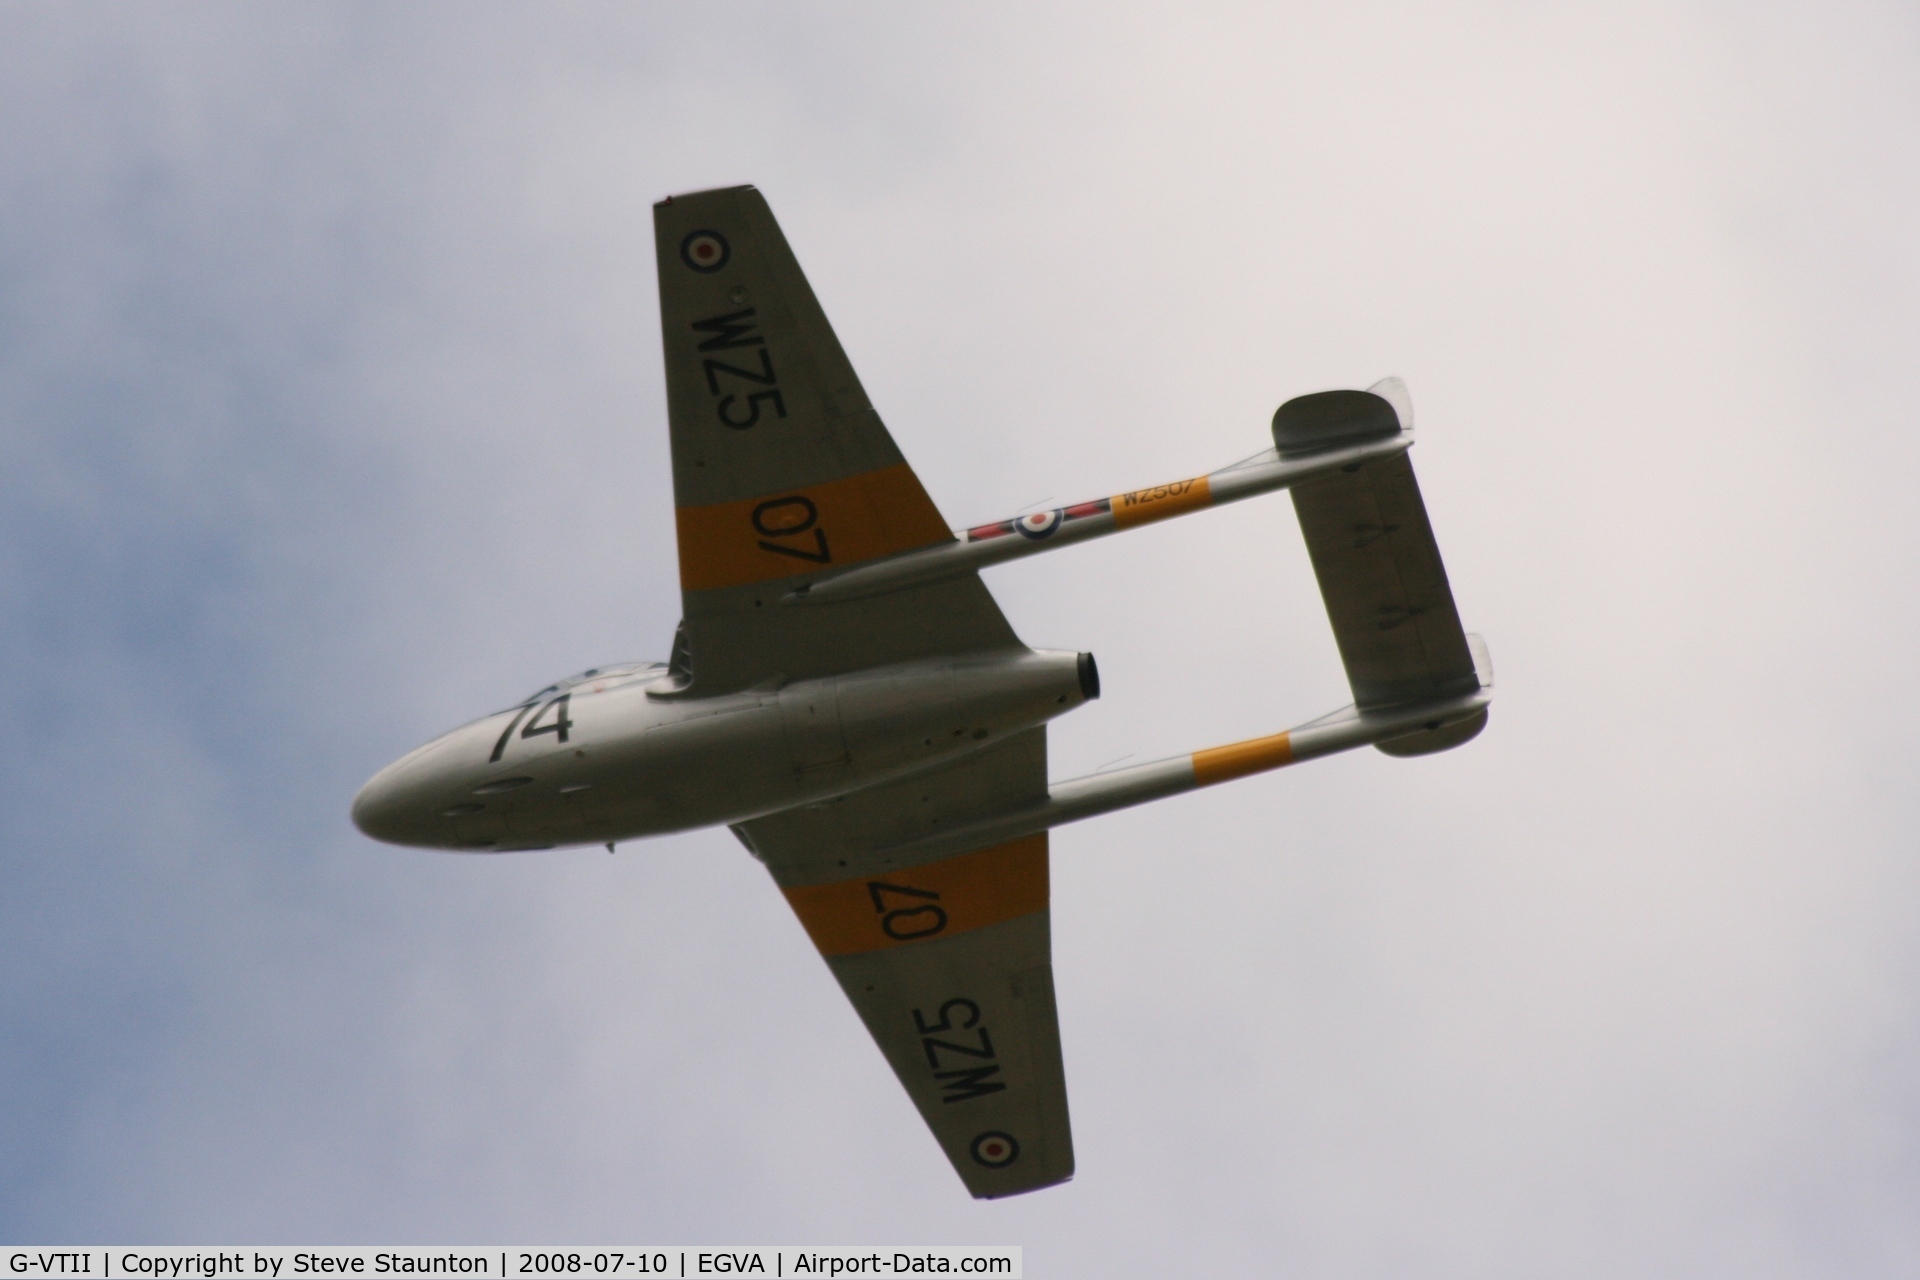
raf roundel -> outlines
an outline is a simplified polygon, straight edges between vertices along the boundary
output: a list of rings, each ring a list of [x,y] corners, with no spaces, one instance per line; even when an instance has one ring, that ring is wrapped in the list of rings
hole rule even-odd
[[[1059,508],[1030,514],[1019,518],[1014,522],[1016,531],[1027,539],[1038,541],[1046,539],[1057,531],[1063,521],[1063,513]]]
[[[1019,1156],[1019,1145],[1011,1135],[1001,1131],[990,1131],[979,1134],[971,1143],[970,1153],[975,1161],[983,1166],[996,1169],[1005,1167],[1013,1163]]]
[[[730,257],[730,247],[726,239],[716,231],[700,230],[688,234],[682,242],[680,253],[684,263],[693,270],[704,273],[715,273],[726,265]]]

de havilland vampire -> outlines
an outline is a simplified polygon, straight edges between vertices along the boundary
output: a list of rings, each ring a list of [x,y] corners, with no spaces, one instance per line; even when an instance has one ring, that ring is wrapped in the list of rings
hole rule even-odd
[[[368,836],[397,844],[486,854],[604,843],[725,823],[768,869],[972,1195],[999,1198],[1067,1180],[1074,1167],[1051,969],[1048,830],[1072,821],[1369,744],[1392,756],[1419,756],[1465,743],[1486,724],[1492,677],[1484,645],[1463,632],[1407,452],[1413,441],[1411,403],[1400,380],[1294,398],[1274,413],[1271,449],[1210,474],[952,532],[873,409],[762,195],[744,186],[668,198],[654,208],[683,617],[667,663],[626,663],[587,670],[418,748],[377,774],[354,800],[353,820]],[[1100,694],[1093,656],[1023,646],[978,575],[984,567],[1281,488],[1289,489],[1354,697],[1353,705],[1286,732],[1060,783],[1047,781],[1046,723]]]

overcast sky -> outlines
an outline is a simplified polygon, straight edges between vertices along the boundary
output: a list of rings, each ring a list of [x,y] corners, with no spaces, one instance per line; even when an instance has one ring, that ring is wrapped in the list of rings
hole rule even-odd
[[[1920,17],[1900,4],[1050,6],[190,5],[0,7],[0,830],[0,1236],[12,1242],[1010,1243],[1034,1276],[1868,1277],[1920,1271],[1920,970],[1915,353],[1920,336]],[[576,668],[665,654],[678,611],[649,206],[668,193],[743,182],[764,190],[895,438],[956,526],[1202,472],[1263,448],[1273,406],[1299,393],[1405,376],[1419,413],[1415,461],[1464,620],[1488,637],[1501,680],[1489,732],[1454,754],[1408,761],[1365,751],[1064,829],[1054,836],[1055,967],[1080,1169],[1073,1184],[1004,1203],[970,1202],[764,873],[723,830],[589,851],[464,858],[373,845],[346,818],[357,785],[410,746]],[[1052,731],[1055,777],[1280,730],[1348,700],[1289,502],[1275,496],[987,574],[1025,641],[1098,653],[1107,693]]]

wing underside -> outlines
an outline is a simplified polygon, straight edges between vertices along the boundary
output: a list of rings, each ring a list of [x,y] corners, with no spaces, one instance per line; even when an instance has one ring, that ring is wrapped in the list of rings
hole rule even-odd
[[[830,802],[742,823],[734,830],[768,869],[969,1191],[982,1199],[1017,1194],[1070,1179],[1074,1165],[1050,957],[1048,838],[1045,833],[929,860],[885,850],[985,811],[1037,801],[1046,795],[1045,729],[1036,727],[950,767]]]
[[[680,566],[693,694],[724,693],[772,678],[803,679],[931,656],[1011,646],[1018,643],[978,576],[968,574],[877,599],[819,608],[781,608],[778,600],[821,574],[952,541],[950,530],[875,412],[766,201],[752,186],[675,196],[655,206],[656,245]]]

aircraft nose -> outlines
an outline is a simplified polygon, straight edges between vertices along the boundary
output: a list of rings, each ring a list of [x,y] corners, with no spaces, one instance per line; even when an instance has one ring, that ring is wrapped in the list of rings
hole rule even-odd
[[[392,844],[414,844],[420,842],[417,830],[419,823],[418,804],[411,789],[395,767],[390,766],[368,781],[356,795],[351,808],[352,821],[361,832],[373,839]]]

